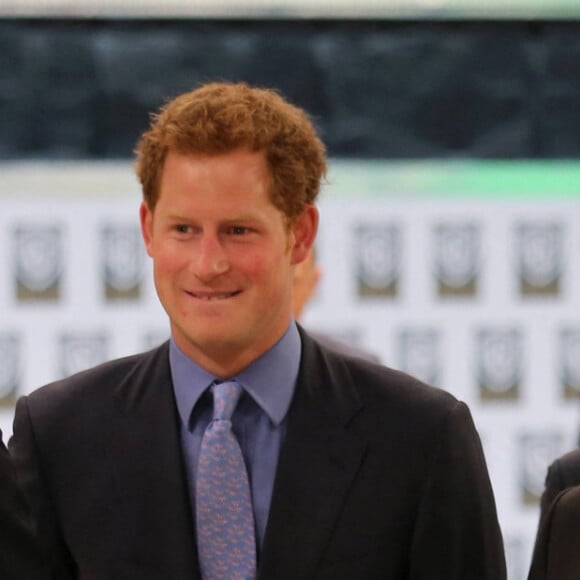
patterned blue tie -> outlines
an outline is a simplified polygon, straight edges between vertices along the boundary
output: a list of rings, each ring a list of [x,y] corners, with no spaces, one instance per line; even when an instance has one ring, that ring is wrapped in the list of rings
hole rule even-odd
[[[254,522],[248,478],[241,450],[232,430],[231,418],[242,390],[241,386],[233,381],[212,385],[214,401],[213,418],[206,429],[202,440],[198,466],[196,488],[196,518],[198,547],[203,580],[252,580],[256,578],[256,548]]]

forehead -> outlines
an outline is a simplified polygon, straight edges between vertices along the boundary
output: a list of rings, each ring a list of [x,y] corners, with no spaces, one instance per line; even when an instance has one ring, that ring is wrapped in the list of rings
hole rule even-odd
[[[229,153],[209,155],[182,153],[170,151],[165,160],[160,182],[161,190],[167,189],[174,190],[181,187],[196,191],[211,190],[216,191],[222,189],[234,188],[240,191],[263,190],[270,192],[271,177],[264,152],[253,152],[245,150],[237,150]]]
[[[192,211],[237,209],[242,208],[247,212],[260,209],[266,211],[274,210],[278,213],[284,214],[276,205],[271,194],[272,181],[268,167],[265,153],[248,151],[243,149],[224,154],[204,155],[181,153],[172,151],[167,155],[160,184],[158,202],[156,206],[188,208]]]

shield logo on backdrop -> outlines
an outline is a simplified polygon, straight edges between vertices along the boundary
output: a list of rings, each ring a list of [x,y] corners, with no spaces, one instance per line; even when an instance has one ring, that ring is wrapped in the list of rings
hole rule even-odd
[[[563,437],[561,433],[555,432],[547,433],[525,433],[519,437],[520,488],[522,501],[525,505],[538,505],[544,489],[545,479],[549,465],[563,452]]]
[[[143,276],[143,267],[144,257],[142,240],[139,228],[134,226],[126,226],[106,225],[101,232],[102,262],[102,276],[104,287],[104,292],[106,300],[134,300],[139,298]]]
[[[16,293],[18,301],[31,301],[42,300],[55,301],[59,299],[63,258],[62,233],[60,226],[50,225],[52,226],[17,226],[14,231],[14,245]]]
[[[98,333],[96,334],[66,334],[62,336],[60,340],[61,346],[61,367],[60,372],[61,376],[66,377],[78,372],[85,370],[106,361],[108,357],[108,345],[109,341],[107,336]]]
[[[15,403],[20,381],[20,340],[16,335],[6,334],[0,336],[0,407],[12,407]]]
[[[441,224],[436,226],[434,230],[435,244],[435,273],[437,281],[438,294],[442,297],[451,296],[472,296],[476,293],[479,269],[480,237],[479,227],[475,224]]]
[[[477,332],[477,374],[481,400],[485,401],[498,400],[517,400],[520,395],[520,384],[522,376],[523,348],[523,342],[522,333],[516,328],[497,329],[488,328]]]
[[[520,224],[517,228],[517,248],[520,294],[525,295],[557,295],[560,291],[560,280],[562,272],[562,228],[560,224],[549,223],[533,224]]]
[[[576,399],[580,398],[580,327],[577,328],[565,328],[561,330],[559,343],[560,351],[560,373],[562,381],[564,399]]]
[[[439,333],[433,329],[426,329],[422,330],[414,329],[405,329],[400,332],[398,337],[400,369],[409,374],[428,384],[436,385],[440,380]]]
[[[356,227],[356,262],[358,289],[359,297],[394,297],[398,294],[399,271],[401,255],[401,233],[399,227],[394,224],[373,225],[369,224]]]

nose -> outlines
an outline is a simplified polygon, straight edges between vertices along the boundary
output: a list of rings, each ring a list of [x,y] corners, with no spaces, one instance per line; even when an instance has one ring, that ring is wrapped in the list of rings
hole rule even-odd
[[[192,267],[197,278],[203,282],[208,282],[229,270],[229,261],[226,253],[218,237],[215,236],[205,235],[199,242],[196,249],[196,254],[192,261]]]

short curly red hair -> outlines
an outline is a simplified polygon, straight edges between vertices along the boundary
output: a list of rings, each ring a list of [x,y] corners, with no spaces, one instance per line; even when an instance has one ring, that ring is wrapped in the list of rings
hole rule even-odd
[[[265,153],[272,180],[271,201],[284,214],[289,224],[293,223],[307,205],[314,203],[327,170],[326,151],[308,115],[301,109],[289,103],[274,90],[251,87],[244,83],[211,83],[174,99],[153,116],[150,129],[142,135],[136,150],[137,162],[136,171],[142,186],[144,200],[152,211],[158,201],[160,183],[166,156],[170,150],[181,154],[210,155],[227,153],[241,148]]]

